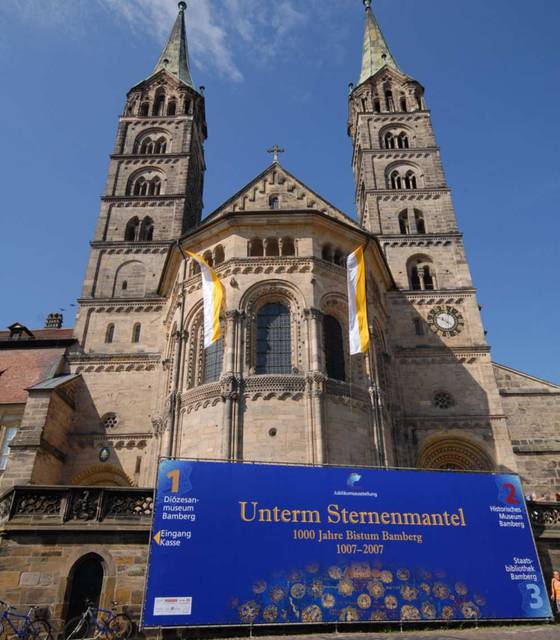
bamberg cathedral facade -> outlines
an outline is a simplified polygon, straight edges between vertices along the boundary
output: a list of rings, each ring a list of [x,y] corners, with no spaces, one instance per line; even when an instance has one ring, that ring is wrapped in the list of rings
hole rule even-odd
[[[342,212],[282,166],[275,152],[273,163],[202,221],[206,127],[204,94],[191,81],[182,1],[171,35],[152,73],[128,92],[118,127],[74,329],[61,329],[61,318],[51,313],[44,329],[30,329],[17,322],[0,334],[0,598],[15,603],[47,606],[55,624],[76,613],[86,597],[125,604],[137,615],[142,601],[154,477],[159,456],[314,464],[372,465],[520,473],[527,495],[533,495],[535,529],[546,576],[560,557],[560,512],[554,502],[560,489],[560,387],[492,362],[474,288],[422,85],[398,66],[367,1],[361,73],[349,94],[347,130],[352,144],[357,220]],[[365,245],[371,348],[368,354],[349,356],[345,258],[360,245]],[[223,338],[204,350],[200,272],[182,250],[203,254],[224,284]]]

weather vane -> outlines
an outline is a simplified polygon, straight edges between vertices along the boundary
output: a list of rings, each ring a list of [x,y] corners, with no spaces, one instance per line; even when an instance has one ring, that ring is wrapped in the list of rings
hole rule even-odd
[[[273,162],[278,163],[278,154],[281,153],[285,153],[285,149],[284,148],[280,148],[276,143],[272,148],[268,149],[267,148],[267,153],[272,153],[274,154],[273,158]]]

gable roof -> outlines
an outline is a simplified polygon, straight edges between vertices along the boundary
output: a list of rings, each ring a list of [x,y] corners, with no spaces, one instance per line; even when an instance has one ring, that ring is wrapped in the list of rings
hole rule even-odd
[[[273,213],[277,210],[282,212],[291,211],[306,211],[313,210],[322,213],[326,216],[353,226],[357,229],[364,230],[357,222],[337,208],[288,171],[276,161],[210,214],[203,220],[203,224],[217,220],[231,213],[254,211]],[[278,197],[278,208],[272,208],[270,202],[271,197]]]

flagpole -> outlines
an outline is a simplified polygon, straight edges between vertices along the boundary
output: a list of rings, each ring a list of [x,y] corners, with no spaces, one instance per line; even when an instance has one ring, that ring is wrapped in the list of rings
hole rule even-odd
[[[372,407],[374,422],[374,435],[377,447],[377,455],[380,466],[387,468],[387,461],[383,423],[383,418],[382,409],[380,403],[380,391],[379,376],[376,353],[376,346],[374,343],[373,325],[368,324],[369,337],[368,352],[368,360],[370,375],[370,400]],[[365,261],[366,251],[370,242],[371,238],[368,237],[364,246],[363,252]],[[367,277],[366,279],[366,305],[367,303]]]

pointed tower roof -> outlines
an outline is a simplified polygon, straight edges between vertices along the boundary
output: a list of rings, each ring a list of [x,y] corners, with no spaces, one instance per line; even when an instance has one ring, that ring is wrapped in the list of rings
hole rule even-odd
[[[178,3],[179,12],[167,42],[153,71],[151,76],[162,70],[165,70],[170,73],[190,87],[194,89],[189,67],[189,61],[184,14],[187,7],[186,2],[182,1]]]
[[[390,51],[379,25],[372,11],[371,6],[372,0],[363,0],[366,11],[366,19],[362,57],[362,66],[359,80],[359,84],[364,82],[379,71],[382,67],[387,66],[397,71],[401,71],[398,66]]]

